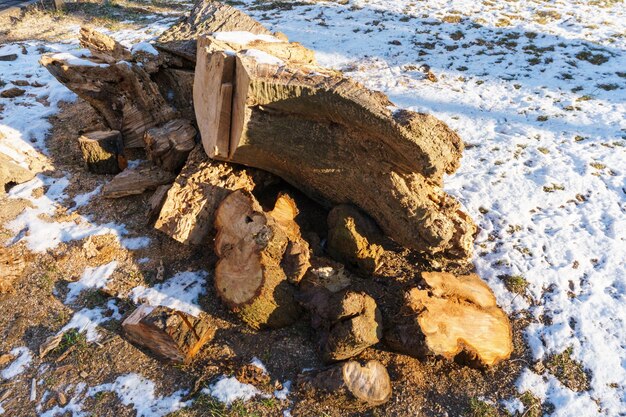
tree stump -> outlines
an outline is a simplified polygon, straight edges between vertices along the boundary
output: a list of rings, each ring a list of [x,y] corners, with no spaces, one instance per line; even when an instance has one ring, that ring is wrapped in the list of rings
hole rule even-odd
[[[117,174],[124,170],[128,164],[123,152],[124,147],[122,137],[119,131],[114,130],[112,131],[101,131],[89,132],[79,137],[79,143],[85,164],[89,171],[98,174]]]
[[[177,172],[183,167],[190,152],[195,146],[195,141],[196,131],[189,121],[184,119],[174,119],[161,126],[149,129],[145,133],[144,138],[148,158],[163,169],[170,172]]]
[[[200,318],[162,306],[156,307],[149,306],[144,304],[139,307],[123,321],[122,326],[127,337],[130,341],[148,349],[157,356],[166,360],[179,363],[189,363],[205,343],[214,337],[215,329],[206,319]]]
[[[421,274],[425,284],[425,289],[414,288],[407,292],[403,314],[398,318],[398,322],[385,336],[386,343],[395,350],[420,358],[437,355],[451,360],[459,355],[471,365],[481,365],[492,366],[508,358],[513,350],[512,330],[508,317],[497,305],[492,290],[475,274],[461,276],[440,272],[425,273]]]
[[[299,376],[298,382],[299,390],[306,391],[309,395],[314,394],[316,399],[327,398],[334,403],[343,408],[353,408],[357,409],[378,406],[385,403],[391,398],[392,388],[388,372],[380,362],[372,360],[368,362],[363,366],[355,361],[347,361],[322,370],[313,372]]]
[[[215,251],[219,258],[215,272],[215,287],[218,295],[242,320],[255,329],[267,327],[276,328],[291,324],[300,316],[300,309],[294,298],[295,289],[289,281],[281,265],[289,242],[288,234],[272,216],[264,211],[256,200],[249,192],[238,190],[226,197],[220,205],[216,213],[215,226],[217,233],[215,240]]]

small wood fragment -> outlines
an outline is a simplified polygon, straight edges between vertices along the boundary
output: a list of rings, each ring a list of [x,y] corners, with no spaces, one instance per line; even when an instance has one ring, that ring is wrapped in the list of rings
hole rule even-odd
[[[13,290],[13,283],[22,276],[22,274],[26,266],[26,262],[24,257],[18,255],[10,249],[5,247],[0,247],[0,294],[4,294]]]
[[[123,153],[124,145],[122,137],[119,131],[114,130],[110,131],[96,131],[87,133],[79,137],[79,143],[85,164],[89,171],[98,174],[117,174],[124,170],[127,166],[127,161]]]
[[[167,196],[168,191],[172,186],[172,184],[166,184],[157,187],[153,194],[148,201],[148,205],[147,216],[149,225],[153,225],[159,215],[164,203]]]
[[[80,30],[80,45],[85,48],[88,48],[93,56],[98,58],[107,63],[114,63],[120,61],[126,61],[130,62],[132,58],[131,52],[125,47],[111,37],[105,34],[83,26]]]
[[[25,90],[17,87],[13,87],[4,90],[0,93],[0,97],[5,98],[15,98],[21,96],[25,93]]]
[[[127,169],[116,176],[102,188],[102,196],[106,198],[119,198],[128,196],[141,194],[148,190],[155,190],[158,186],[168,184],[174,181],[175,177],[172,173],[165,171],[158,167],[154,166],[145,166],[135,169]]]

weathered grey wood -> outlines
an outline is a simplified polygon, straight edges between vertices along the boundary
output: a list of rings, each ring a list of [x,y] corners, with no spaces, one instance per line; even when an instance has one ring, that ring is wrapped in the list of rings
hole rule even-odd
[[[149,190],[154,190],[159,186],[172,183],[175,179],[175,175],[156,166],[144,166],[134,169],[127,169],[116,176],[104,186],[101,193],[104,198],[119,198],[128,196],[141,194]]]
[[[87,133],[79,137],[79,143],[85,164],[89,171],[98,174],[117,174],[126,168],[127,162],[123,152],[124,147],[122,137],[119,131],[96,131]]]

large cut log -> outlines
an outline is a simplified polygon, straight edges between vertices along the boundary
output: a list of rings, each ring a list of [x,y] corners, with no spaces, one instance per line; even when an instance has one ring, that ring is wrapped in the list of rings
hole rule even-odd
[[[333,293],[323,287],[318,287],[305,292],[301,298],[303,305],[311,312],[311,323],[318,333],[318,346],[323,360],[327,362],[344,360],[356,356],[368,347],[379,342],[383,334],[382,317],[374,299],[365,293],[346,290],[337,293]]]
[[[265,212],[250,192],[238,190],[226,197],[220,205],[216,213],[215,226],[217,232],[215,240],[215,251],[219,258],[215,271],[215,287],[218,295],[242,320],[255,329],[267,327],[276,328],[291,324],[300,316],[300,309],[295,299],[295,288],[289,281],[282,264],[289,242],[288,232],[270,214]]]
[[[179,363],[189,363],[202,346],[208,342],[214,335],[215,329],[206,318],[194,316],[162,306],[154,307],[144,304],[139,307],[123,321],[122,326],[127,337],[130,341],[148,349],[157,356],[166,360]]]
[[[122,137],[119,131],[98,131],[90,132],[80,136],[78,140],[86,167],[91,172],[98,174],[117,174],[124,170],[127,166],[127,161],[123,153],[124,146]]]
[[[462,359],[467,361],[471,364],[494,365],[509,357],[513,349],[511,325],[507,316],[497,305],[493,291],[475,274],[460,276],[441,272],[421,273],[425,284],[425,289],[413,288],[406,294],[404,310],[395,326],[385,335],[385,340],[393,349],[422,359],[428,356],[437,355],[452,359],[463,353]]]
[[[363,366],[355,361],[347,361],[319,371],[314,371],[300,375],[298,379],[298,386],[300,390],[314,397],[318,401],[322,398],[343,408],[364,408],[376,406],[383,404],[391,398],[392,388],[388,372],[379,361],[369,361]]]
[[[461,210],[460,204],[441,190],[443,174],[452,172],[458,167],[463,145],[459,137],[442,122],[431,116],[405,111],[390,111],[388,98],[380,93],[373,92],[337,72],[314,66],[306,66],[269,60],[257,61],[258,55],[236,54],[234,88],[228,150],[225,135],[215,135],[215,131],[225,131],[216,121],[220,118],[207,118],[207,109],[222,109],[224,101],[218,87],[223,80],[223,72],[206,69],[229,60],[222,51],[205,53],[207,48],[200,48],[195,85],[207,87],[202,93],[193,91],[197,120],[205,151],[212,157],[263,169],[278,175],[313,198],[325,203],[351,203],[361,208],[375,220],[385,233],[402,245],[433,256],[466,261],[471,255],[475,227],[471,219]]]
[[[235,190],[241,189],[252,191],[255,185],[249,170],[227,163],[210,160],[198,144],[190,154],[186,164],[168,192],[164,203],[154,227],[180,242],[186,244],[200,244],[207,238],[215,220],[215,213],[220,203],[231,193]]]
[[[175,178],[174,174],[163,170],[156,166],[142,166],[136,169],[127,169],[116,176],[109,182],[105,184],[102,190],[102,196],[106,198],[118,198],[141,194],[149,190],[155,190],[159,186],[172,183]]]
[[[110,64],[100,64],[67,54],[55,54],[42,57],[41,62],[59,81],[93,106],[104,119],[110,129],[121,131],[126,148],[144,147],[143,136],[147,129],[160,125],[176,117],[176,111],[166,103],[157,86],[150,78],[142,65],[126,62],[118,62]]]
[[[174,119],[159,127],[152,128],[147,130],[144,136],[144,140],[146,145],[146,152],[149,159],[165,170],[171,172],[177,172],[183,167],[190,152],[195,146],[196,130],[187,119]]]

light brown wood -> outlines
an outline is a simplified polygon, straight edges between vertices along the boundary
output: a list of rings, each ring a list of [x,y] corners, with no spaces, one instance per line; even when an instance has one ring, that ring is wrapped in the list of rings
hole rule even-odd
[[[30,180],[34,177],[34,173],[18,164],[11,158],[0,152],[0,195],[6,193],[12,186],[26,182]]]
[[[0,294],[4,294],[13,291],[13,283],[21,277],[26,265],[26,261],[23,256],[19,256],[18,253],[8,248],[0,247]]]
[[[462,353],[469,364],[494,365],[508,358],[513,350],[512,329],[507,315],[497,306],[495,297],[489,287],[475,274],[461,276],[440,272],[425,273],[421,274],[425,284],[425,289],[413,288],[406,295],[404,321],[395,327],[385,337],[389,345],[396,350],[421,358],[431,355],[436,355],[451,359]]]
[[[146,145],[146,152],[149,159],[162,168],[167,171],[176,173],[183,167],[190,152],[195,146],[196,129],[191,125],[190,121],[183,119],[174,119],[159,127],[152,128],[147,130],[144,136],[144,140]]]
[[[344,362],[322,370],[300,375],[298,379],[298,386],[301,391],[306,391],[308,395],[314,394],[316,400],[326,400],[343,408],[358,409],[382,405],[391,399],[392,389],[391,380],[386,369],[380,362],[372,360],[363,365],[355,361]]]
[[[198,352],[214,335],[215,329],[205,317],[197,317],[162,306],[154,307],[144,304],[137,308],[131,315],[126,318],[122,324],[126,337],[132,342],[148,349],[157,356],[166,360],[179,363],[189,363]]]
[[[106,198],[119,198],[128,196],[141,194],[149,190],[154,190],[159,186],[172,183],[175,178],[174,174],[163,170],[160,167],[146,165],[133,169],[127,169],[116,176],[102,188],[102,196]]]
[[[98,174],[117,174],[124,170],[127,166],[127,161],[123,153],[124,147],[122,136],[119,131],[114,130],[112,131],[96,131],[87,133],[79,137],[78,141],[80,146],[86,168],[91,172]]]
[[[88,27],[83,26],[80,30],[79,40],[81,47],[88,48],[93,56],[109,64],[118,62],[119,61],[132,61],[132,55],[130,51],[110,36],[94,30]]]
[[[169,191],[154,227],[174,239],[182,243],[197,245],[203,243],[208,236],[213,227],[217,208],[224,198],[234,190],[243,189],[251,191],[255,185],[249,170],[227,163],[210,160],[203,150],[201,145],[197,145],[190,154],[185,165]]]

